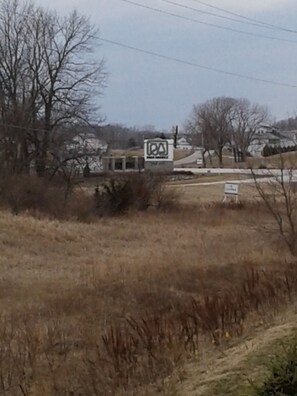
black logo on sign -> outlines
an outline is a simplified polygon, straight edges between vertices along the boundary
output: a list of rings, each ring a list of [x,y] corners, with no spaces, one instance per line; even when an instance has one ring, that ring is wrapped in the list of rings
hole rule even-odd
[[[147,145],[147,154],[148,158],[167,158],[169,153],[168,146],[168,142],[166,141],[157,141],[153,142],[148,142]]]

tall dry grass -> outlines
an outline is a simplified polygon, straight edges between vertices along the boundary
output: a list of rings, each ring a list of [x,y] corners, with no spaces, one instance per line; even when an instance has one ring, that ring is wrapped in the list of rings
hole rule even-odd
[[[6,212],[0,212],[0,264],[1,268],[0,291],[1,316],[0,321],[0,394],[11,395],[71,395],[139,394],[150,389],[152,395],[163,389],[164,380],[190,356],[199,356],[201,344],[211,347],[241,334],[258,317],[265,320],[267,314],[276,312],[295,298],[296,270],[283,264],[291,259],[281,242],[271,230],[271,221],[261,206],[248,204],[240,210],[229,210],[218,205],[205,207],[190,205],[179,211],[167,213],[130,213],[126,216],[99,219],[91,224],[34,218],[28,215],[13,216]]]

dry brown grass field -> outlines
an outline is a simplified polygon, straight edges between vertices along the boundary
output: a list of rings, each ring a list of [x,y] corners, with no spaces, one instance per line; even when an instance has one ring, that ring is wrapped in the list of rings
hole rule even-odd
[[[209,186],[179,187],[181,202],[174,210],[162,212],[150,211],[96,219],[88,223],[55,220],[23,214],[15,216],[4,210],[0,211],[1,316],[0,321],[0,394],[7,395],[195,395],[246,395],[250,393],[237,393],[257,354],[246,352],[244,345],[253,340],[265,351],[277,343],[278,337],[287,336],[293,331],[295,314],[292,307],[293,289],[297,276],[288,264],[293,260],[277,234],[274,224],[263,206],[256,199],[256,194],[251,186],[242,186],[241,198],[245,203],[241,209],[225,208],[221,205],[223,185]],[[238,366],[228,358],[228,353],[237,359]],[[220,361],[223,357],[226,369],[223,373]],[[264,342],[266,331],[272,335]]]
[[[168,187],[179,192],[180,201],[187,205],[195,204],[193,205],[217,203],[222,202],[224,194],[224,182],[232,180],[236,182],[245,179],[251,179],[246,175],[202,175],[204,176],[199,176],[186,180],[172,182],[168,183]],[[246,202],[259,202],[259,197],[256,189],[253,184],[241,184],[239,188],[239,200]],[[211,183],[208,185],[203,185],[203,183]]]

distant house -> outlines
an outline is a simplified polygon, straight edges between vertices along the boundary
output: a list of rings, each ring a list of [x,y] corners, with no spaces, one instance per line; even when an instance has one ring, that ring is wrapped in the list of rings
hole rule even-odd
[[[75,161],[78,166],[78,171],[82,172],[87,166],[90,172],[99,172],[102,168],[102,154],[106,153],[108,149],[108,144],[91,133],[85,134],[79,134],[74,137],[66,146],[66,151],[68,156],[73,156],[74,158],[73,162]]]
[[[176,148],[179,149],[188,150],[192,150],[194,147],[187,141],[185,137],[182,137],[178,139],[177,142]]]
[[[253,137],[253,139],[248,149],[248,151],[252,156],[259,157],[263,155],[264,147],[274,148],[287,149],[294,148],[297,144],[297,131],[280,131],[276,128],[268,125],[261,125],[256,132]]]
[[[108,147],[107,142],[103,141],[91,133],[87,133],[89,134],[79,134],[75,136],[67,146],[68,150],[75,150],[80,152],[80,153],[84,152],[90,155],[93,154],[105,152],[107,151]]]

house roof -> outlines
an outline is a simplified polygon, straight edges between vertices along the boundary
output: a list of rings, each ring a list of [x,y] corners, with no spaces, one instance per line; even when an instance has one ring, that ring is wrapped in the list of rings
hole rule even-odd
[[[292,130],[288,131],[281,131],[280,133],[283,137],[291,139],[295,139],[297,136],[297,130]]]
[[[191,146],[191,145],[187,140],[185,137],[179,137],[181,138],[177,139],[177,144],[180,145],[186,145]]]

